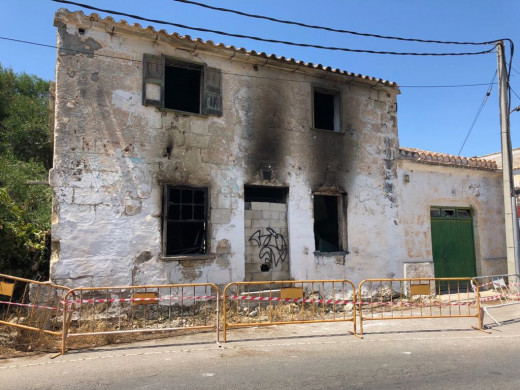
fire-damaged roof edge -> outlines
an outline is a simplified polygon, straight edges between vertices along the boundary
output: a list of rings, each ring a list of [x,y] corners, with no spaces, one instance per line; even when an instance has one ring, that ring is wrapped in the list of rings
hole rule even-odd
[[[403,159],[414,160],[420,162],[429,164],[444,165],[460,167],[474,168],[492,170],[497,170],[497,163],[492,160],[487,160],[480,158],[470,158],[442,153],[439,153],[412,148],[400,147],[399,150],[399,156]]]
[[[210,40],[205,41],[199,38],[192,38],[188,35],[183,36],[177,33],[169,33],[163,29],[157,30],[151,26],[144,28],[139,23],[130,24],[125,20],[117,21],[109,16],[103,18],[95,13],[86,16],[82,11],[76,11],[72,12],[64,8],[60,8],[55,14],[54,25],[56,26],[58,22],[69,23],[73,23],[78,26],[86,29],[91,28],[97,23],[108,26],[107,32],[113,33],[124,32],[131,34],[136,33],[141,35],[148,34],[150,39],[156,42],[170,43],[174,42],[184,46],[188,46],[193,49],[200,49],[217,54],[216,51],[227,51],[230,58],[240,59],[248,61],[256,58],[264,62],[263,63],[288,69],[292,71],[303,71],[307,70],[320,71],[325,71],[340,76],[345,76],[353,80],[359,81],[372,87],[389,87],[399,94],[399,89],[397,83],[379,78],[353,73],[343,70],[310,62],[298,61],[292,58],[248,50],[244,48],[238,48],[232,45],[228,46],[222,43],[215,43]]]

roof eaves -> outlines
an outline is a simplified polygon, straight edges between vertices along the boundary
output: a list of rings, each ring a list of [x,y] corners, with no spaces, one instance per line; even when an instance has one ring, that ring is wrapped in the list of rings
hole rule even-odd
[[[58,22],[71,23],[86,27],[93,26],[94,23],[109,24],[113,32],[116,27],[121,30],[140,34],[147,33],[155,36],[155,40],[161,37],[170,42],[173,40],[182,45],[194,45],[199,48],[202,46],[206,51],[224,50],[239,54],[243,56],[252,57],[268,61],[271,66],[274,62],[282,67],[291,66],[296,66],[302,71],[306,69],[316,71],[323,71],[361,81],[365,83],[376,83],[371,87],[380,86],[389,87],[395,90],[399,94],[399,87],[397,83],[379,78],[350,72],[343,70],[309,62],[299,61],[292,58],[259,52],[242,48],[238,48],[232,45],[227,46],[222,43],[215,43],[211,40],[205,41],[199,38],[193,38],[189,35],[181,35],[175,32],[171,34],[164,29],[157,30],[152,26],[143,27],[138,23],[130,24],[125,20],[117,21],[110,16],[103,18],[96,13],[87,15],[80,11],[71,12],[64,8],[60,8],[55,14],[54,25],[56,26]]]

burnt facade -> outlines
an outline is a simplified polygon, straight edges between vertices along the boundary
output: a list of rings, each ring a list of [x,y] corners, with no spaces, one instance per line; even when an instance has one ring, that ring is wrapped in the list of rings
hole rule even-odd
[[[231,281],[252,280],[359,278],[402,275],[406,255],[399,215],[399,152],[396,111],[397,85],[383,80],[183,37],[79,12],[58,11],[55,18],[59,50],[56,73],[55,162],[49,178],[54,191],[52,279],[66,284],[98,285],[197,282],[227,283]]]

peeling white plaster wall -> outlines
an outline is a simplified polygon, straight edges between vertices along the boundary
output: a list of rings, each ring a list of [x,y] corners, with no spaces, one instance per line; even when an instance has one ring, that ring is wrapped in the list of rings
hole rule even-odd
[[[291,277],[295,279],[320,279],[347,278],[357,281],[369,277],[401,276],[403,255],[398,211],[403,201],[397,197],[398,171],[394,157],[398,146],[396,115],[396,90],[382,87],[374,88],[358,80],[350,84],[346,77],[323,77],[281,70],[267,65],[253,69],[254,57],[248,63],[224,56],[215,49],[216,54],[174,47],[147,34],[108,32],[111,28],[63,14],[60,19],[66,26],[59,25],[58,46],[89,48],[106,57],[60,53],[55,74],[57,80],[54,166],[50,178],[54,193],[52,280],[69,285],[115,285],[196,282],[225,283],[245,278],[244,185],[288,186],[288,235]],[[142,63],[119,58],[142,59],[143,53],[169,56],[222,69],[223,117],[188,115],[164,111],[142,104]],[[207,259],[164,259],[161,252],[162,193],[164,184],[208,187],[210,200],[209,253]],[[347,253],[333,256],[315,255],[313,225],[313,191],[335,189],[347,195]],[[341,94],[342,134],[312,129],[312,86],[336,90]],[[272,180],[262,180],[262,170],[272,171]],[[84,23],[85,35],[79,33],[74,23]],[[171,156],[166,155],[166,147],[171,147]]]
[[[478,275],[489,275],[507,273],[505,245],[505,228],[502,189],[501,183],[502,175],[500,171],[437,165],[418,162],[403,159],[399,161],[399,174],[398,181],[400,185],[399,198],[402,206],[400,212],[400,222],[403,227],[404,250],[402,254],[403,262],[417,263],[424,262],[433,262],[431,232],[430,207],[435,206],[462,207],[470,207],[473,212],[473,223],[475,243],[476,267]],[[408,175],[409,183],[405,182],[404,175]]]

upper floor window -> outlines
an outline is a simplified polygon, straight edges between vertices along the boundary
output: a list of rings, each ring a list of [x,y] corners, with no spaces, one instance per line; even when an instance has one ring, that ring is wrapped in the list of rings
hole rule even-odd
[[[346,239],[346,196],[342,194],[335,195],[319,194],[314,194],[314,229],[315,245],[316,251],[321,253],[345,251],[347,246]]]
[[[313,127],[317,129],[334,131],[337,132],[341,131],[340,92],[317,88],[313,88]]]
[[[208,67],[202,64],[198,64],[163,56],[157,56],[145,54],[143,61],[143,104],[184,112],[207,115],[222,115],[221,71],[217,69]]]

